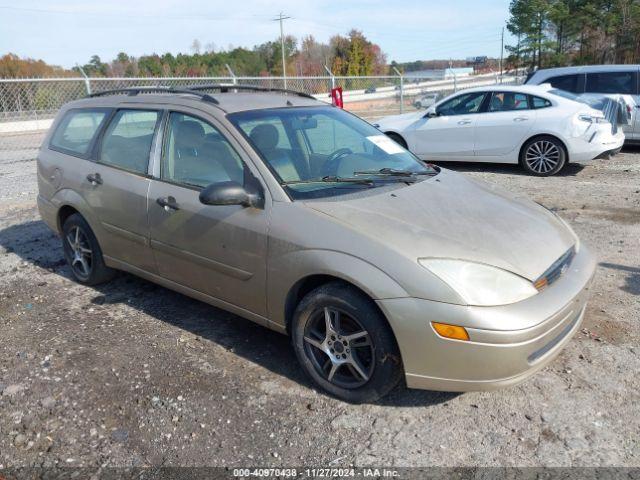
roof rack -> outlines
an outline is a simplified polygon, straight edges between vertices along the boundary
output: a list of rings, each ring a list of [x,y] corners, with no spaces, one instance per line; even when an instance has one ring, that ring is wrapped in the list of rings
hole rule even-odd
[[[142,93],[160,93],[183,94],[188,94],[198,96],[203,100],[218,105],[219,101],[210,95],[189,89],[179,89],[172,87],[153,86],[151,87],[132,87],[107,90],[89,94],[87,97],[97,97],[109,95],[124,94],[131,96],[135,96]]]
[[[159,86],[152,86],[130,87],[101,91],[89,94],[87,97],[97,97],[109,95],[126,94],[130,96],[135,96],[139,94],[152,93],[185,94],[195,95],[208,102],[218,105],[220,101],[206,93],[202,93],[201,90],[218,90],[222,93],[226,93],[232,90],[242,90],[260,92],[280,92],[298,96],[315,100],[315,97],[306,93],[287,89],[245,85],[223,84],[205,84],[201,85],[193,85],[180,88]]]
[[[275,88],[237,84],[204,84],[184,87],[187,89],[192,91],[209,90],[220,90],[221,93],[226,93],[230,90],[243,90],[261,92],[277,92],[286,93],[302,97],[316,100],[316,98],[309,94],[299,91],[281,88]]]

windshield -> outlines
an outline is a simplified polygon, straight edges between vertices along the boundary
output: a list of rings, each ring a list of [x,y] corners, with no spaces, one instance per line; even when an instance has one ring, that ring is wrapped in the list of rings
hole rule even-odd
[[[421,162],[412,154],[363,120],[338,108],[316,107],[278,108],[240,112],[228,115],[229,120],[244,134],[281,184],[285,187],[292,198],[312,198],[350,193],[355,189],[371,188],[395,182],[412,183],[437,172]]]

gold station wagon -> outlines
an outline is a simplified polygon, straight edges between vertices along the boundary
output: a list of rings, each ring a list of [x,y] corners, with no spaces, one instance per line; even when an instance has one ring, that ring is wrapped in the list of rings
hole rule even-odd
[[[580,326],[595,263],[587,248],[558,216],[536,203],[422,161],[358,117],[297,92],[238,86],[211,85],[181,89],[141,88],[102,92],[62,107],[38,155],[39,208],[44,221],[60,234],[70,270],[79,283],[91,285],[110,280],[117,269],[126,271],[289,335],[303,369],[318,386],[338,397],[353,402],[373,401],[404,380],[409,387],[453,391],[484,390],[519,383],[551,361]]]

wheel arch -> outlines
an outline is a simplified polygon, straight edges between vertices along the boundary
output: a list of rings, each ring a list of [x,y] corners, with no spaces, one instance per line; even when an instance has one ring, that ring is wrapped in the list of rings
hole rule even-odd
[[[402,146],[407,149],[408,149],[408,143],[405,137],[400,133],[396,131],[392,130],[388,130],[384,131],[384,134],[390,138],[395,139],[392,137],[398,137],[403,143],[404,144],[400,146]]]
[[[546,137],[550,137],[558,141],[562,147],[564,151],[566,159],[565,165],[566,164],[570,163],[570,157],[568,148],[566,142],[556,134],[550,133],[537,133],[528,137],[522,142],[518,151],[518,164],[522,165],[523,154],[525,146],[532,140],[539,138]]]
[[[55,216],[58,230],[60,233],[65,220],[72,214],[77,213],[81,215],[89,225],[100,244],[103,232],[100,228],[100,224],[97,218],[93,214],[90,207],[81,195],[70,189],[64,189],[57,192],[51,200],[51,203],[55,206],[56,212]]]
[[[354,290],[368,299],[373,307],[379,314],[388,327],[395,342],[398,347],[398,351],[402,360],[401,350],[399,347],[398,338],[395,332],[392,324],[385,313],[371,295],[354,283],[338,276],[325,274],[311,274],[301,279],[292,286],[287,295],[285,303],[285,308],[286,334],[291,336],[291,329],[295,311],[298,305],[307,294],[319,287],[331,283],[341,283],[346,287]]]

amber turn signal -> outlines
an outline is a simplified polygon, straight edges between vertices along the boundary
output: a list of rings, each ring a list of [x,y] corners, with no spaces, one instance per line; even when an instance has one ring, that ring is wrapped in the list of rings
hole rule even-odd
[[[540,291],[548,285],[548,282],[546,277],[543,277],[535,282],[534,285],[535,288]]]
[[[469,336],[465,328],[460,326],[446,324],[434,322],[432,322],[433,327],[438,334],[443,337],[453,339],[465,341],[469,341]]]

